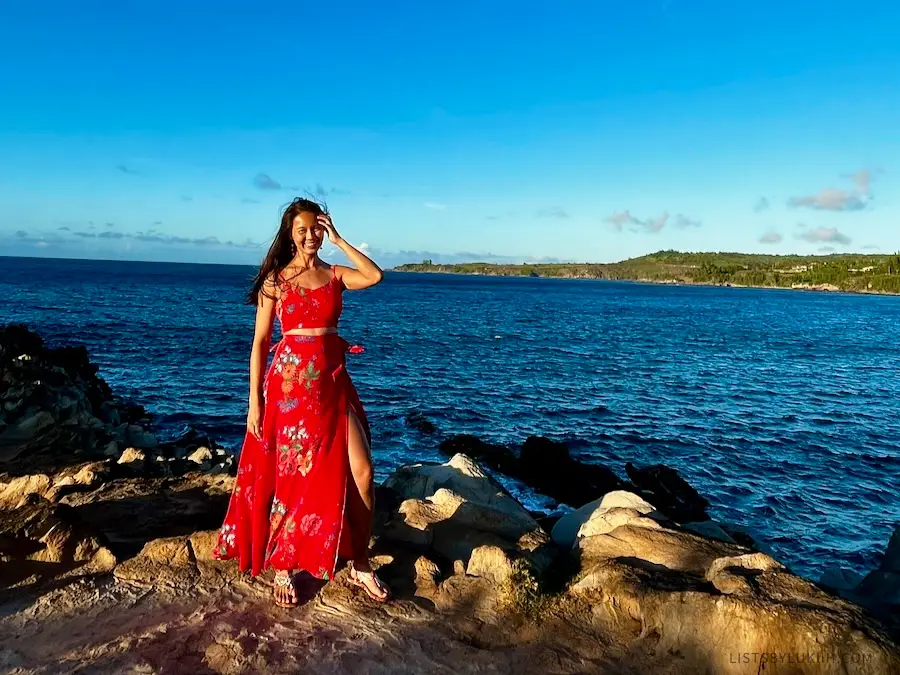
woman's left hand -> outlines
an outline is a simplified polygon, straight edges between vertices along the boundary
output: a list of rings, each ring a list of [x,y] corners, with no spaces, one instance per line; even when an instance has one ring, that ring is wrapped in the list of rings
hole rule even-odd
[[[318,222],[325,228],[330,243],[337,246],[341,241],[340,235],[338,234],[331,218],[329,214],[324,214],[317,217]]]

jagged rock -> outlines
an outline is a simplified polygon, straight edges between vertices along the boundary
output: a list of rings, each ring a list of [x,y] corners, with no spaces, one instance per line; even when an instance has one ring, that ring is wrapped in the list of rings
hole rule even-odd
[[[133,447],[127,447],[122,453],[118,460],[118,464],[142,463],[146,461],[145,453],[140,449]]]
[[[433,434],[437,432],[437,427],[425,414],[418,410],[414,410],[407,413],[405,417],[405,421],[407,426],[415,429],[425,434]]]
[[[604,466],[580,462],[572,459],[566,445],[542,437],[529,436],[522,446],[519,460],[520,466],[518,474],[512,474],[542,493],[551,497],[561,503],[573,505],[588,502],[600,495],[622,488],[623,483],[611,470]]]
[[[81,519],[73,508],[59,504],[54,505],[32,494],[33,499],[14,509],[0,511],[0,559],[6,560],[0,572],[0,586],[15,586],[26,580],[40,580],[109,572],[115,565],[116,559],[107,547],[104,537]]]
[[[691,533],[664,528],[651,528],[625,524],[608,533],[579,538],[576,543],[576,553],[583,569],[602,561],[617,558],[629,558],[644,564],[657,565],[673,570],[703,574],[714,560],[748,553],[742,547],[701,537]]]
[[[648,493],[648,498],[663,513],[673,520],[679,523],[708,520],[707,509],[710,503],[703,497],[672,468],[659,464],[638,468],[629,462],[625,465],[626,472],[634,484],[642,491]]]
[[[633,508],[626,508],[612,507],[595,511],[591,516],[580,528],[577,534],[578,538],[610,533],[617,528],[626,524],[638,527],[657,529],[661,529],[660,521],[645,515]],[[653,515],[657,512],[649,512]]]
[[[613,523],[616,527],[633,519],[652,513],[654,519],[662,520],[662,516],[656,513],[654,507],[637,495],[623,490],[614,490],[561,517],[550,532],[554,542],[565,549],[570,549],[578,537],[604,533],[613,529]],[[642,521],[637,524],[652,527],[656,525]],[[582,529],[588,521],[593,521],[583,532]]]
[[[35,474],[10,479],[5,482],[0,482],[0,508],[14,508],[23,504],[26,497],[32,494],[42,496],[49,490],[52,483],[51,477],[45,474]]]
[[[473,550],[466,569],[466,575],[485,578],[499,584],[508,581],[514,574],[513,564],[506,552],[501,547],[486,545],[482,545]]]
[[[734,538],[730,535],[717,523],[712,520],[684,523],[683,528],[696,534],[713,539],[730,543],[737,543]]]
[[[204,468],[209,468],[213,459],[212,451],[206,447],[200,447],[188,456],[187,460],[195,463]]]
[[[451,456],[462,454],[473,458],[501,472],[511,476],[518,476],[519,472],[518,458],[510,449],[500,445],[487,443],[472,435],[463,434],[451,437],[440,444],[439,449],[444,455]]]
[[[402,467],[384,482],[385,487],[392,489],[402,501],[395,515],[382,531],[386,538],[433,549],[447,559],[468,561],[474,549],[483,545],[491,545],[506,550],[512,555],[525,556],[536,569],[544,569],[552,559],[549,538],[527,511],[472,460],[459,453],[445,464],[419,464]]]
[[[730,675],[743,675],[748,672],[788,672],[799,675],[871,675],[899,672],[900,654],[884,632],[855,606],[827,594],[778,565],[762,564],[760,568],[745,566],[761,562],[760,557],[750,561],[746,557],[740,562],[717,563],[714,578],[721,579],[721,571],[739,569],[749,573],[739,581],[723,582],[724,591],[712,592],[694,577],[667,570],[634,566],[619,560],[609,560],[592,567],[570,591],[590,602],[597,624],[617,629],[628,628],[636,639],[640,635],[658,635],[654,650],[659,654],[677,652],[683,663],[694,664],[694,671]],[[780,662],[761,665],[760,658],[773,656]]]
[[[878,568],[866,575],[853,590],[853,596],[880,614],[891,614],[900,629],[900,526],[897,526],[890,539],[882,561]]]
[[[829,564],[824,569],[819,580],[820,585],[833,589],[839,592],[849,591],[856,588],[862,580],[861,576],[836,564]]]

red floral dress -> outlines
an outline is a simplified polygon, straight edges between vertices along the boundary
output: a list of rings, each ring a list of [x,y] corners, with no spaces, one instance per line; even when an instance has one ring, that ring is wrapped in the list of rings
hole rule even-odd
[[[240,456],[236,483],[213,555],[219,559],[237,559],[241,569],[256,576],[266,568],[306,570],[318,578],[332,578],[339,558],[352,559],[365,555],[368,513],[350,473],[347,439],[350,410],[357,416],[368,439],[372,438],[364,411],[345,366],[345,352],[361,352],[334,333],[321,336],[284,336],[274,348],[274,355],[264,380],[264,405],[261,440],[247,432]],[[343,285],[334,275],[326,285],[311,290],[282,282],[275,312],[284,333],[295,328],[336,327],[342,308]]]

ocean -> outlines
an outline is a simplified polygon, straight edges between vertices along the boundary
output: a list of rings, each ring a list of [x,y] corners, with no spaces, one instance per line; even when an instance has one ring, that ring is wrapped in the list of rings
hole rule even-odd
[[[445,460],[436,449],[441,439],[464,432],[513,447],[533,433],[566,442],[577,459],[605,464],[624,477],[624,463],[664,463],[676,469],[712,503],[712,518],[745,526],[792,569],[815,580],[830,562],[863,574],[875,566],[900,515],[900,298],[796,291],[658,285],[618,282],[460,276],[387,272],[383,284],[363,292],[347,292],[341,332],[351,342],[365,345],[366,353],[348,356],[348,367],[372,422],[375,475],[380,481],[403,463]],[[0,321],[26,323],[52,345],[84,344],[115,392],[147,407],[162,438],[192,425],[237,450],[243,435],[248,393],[248,361],[255,309],[241,303],[255,269],[241,266],[37,259],[0,257]],[[554,503],[499,475],[503,483],[532,509],[550,509]],[[423,412],[440,430],[432,436],[410,427],[405,420],[410,411]]]

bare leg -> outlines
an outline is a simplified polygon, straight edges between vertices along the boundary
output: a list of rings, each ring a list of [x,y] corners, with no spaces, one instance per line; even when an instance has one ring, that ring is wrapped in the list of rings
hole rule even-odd
[[[383,583],[373,575],[368,555],[368,543],[371,533],[373,509],[374,505],[373,472],[369,445],[359,419],[352,410],[348,410],[348,449],[351,472],[364,507],[358,510],[358,518],[364,519],[364,523],[354,523],[365,543],[352,563],[352,576],[365,586],[371,595],[375,595],[377,599],[386,599],[388,592]]]

